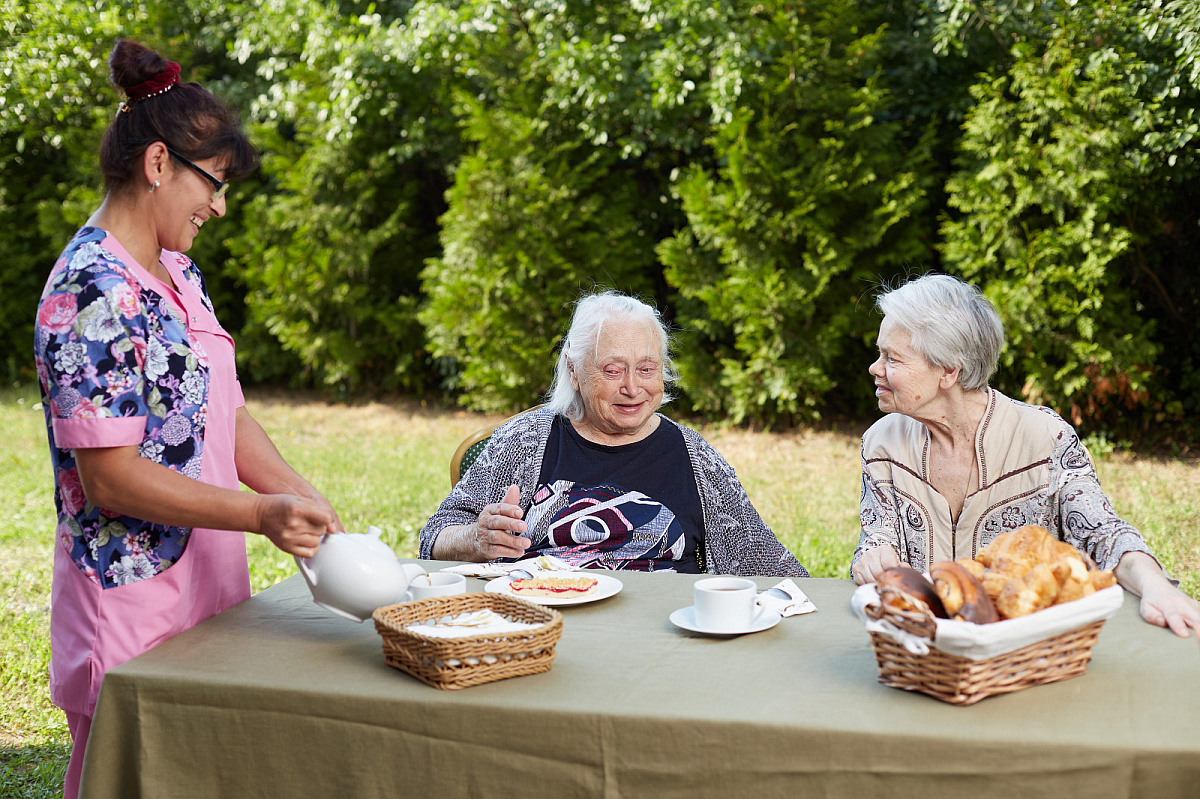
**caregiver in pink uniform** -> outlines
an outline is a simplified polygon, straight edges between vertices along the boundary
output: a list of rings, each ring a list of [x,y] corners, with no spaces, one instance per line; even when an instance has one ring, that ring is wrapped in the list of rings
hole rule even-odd
[[[57,525],[51,615],[51,696],[66,713],[74,744],[64,788],[67,799],[75,797],[95,703],[105,671],[251,596],[243,530],[263,535],[289,554],[312,557],[323,533],[340,531],[340,521],[328,501],[289,466],[245,408],[235,368],[233,339],[218,323],[199,268],[185,255],[204,225],[225,214],[227,182],[253,170],[257,156],[231,112],[199,84],[179,81],[180,67],[137,43],[119,40],[109,59],[111,82],[125,97],[105,134],[99,155],[107,193],[103,203],[65,248],[48,278],[38,309],[35,350],[54,472]],[[240,492],[239,481],[258,493]]]

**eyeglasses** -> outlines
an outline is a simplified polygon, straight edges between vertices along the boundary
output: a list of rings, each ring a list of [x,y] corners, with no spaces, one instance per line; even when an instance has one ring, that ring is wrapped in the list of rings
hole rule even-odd
[[[212,184],[213,188],[211,199],[214,202],[225,195],[229,187],[229,182],[220,180],[191,161],[181,155],[169,147],[166,148],[170,155],[206,179]]]

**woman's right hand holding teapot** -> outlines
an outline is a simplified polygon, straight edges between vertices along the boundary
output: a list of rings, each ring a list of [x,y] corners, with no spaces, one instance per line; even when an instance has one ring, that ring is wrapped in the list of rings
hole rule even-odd
[[[322,496],[304,497],[287,494],[259,495],[259,522],[257,532],[266,537],[278,548],[286,553],[308,559],[315,555],[319,547],[321,537],[327,533],[343,531],[342,525],[331,504]]]

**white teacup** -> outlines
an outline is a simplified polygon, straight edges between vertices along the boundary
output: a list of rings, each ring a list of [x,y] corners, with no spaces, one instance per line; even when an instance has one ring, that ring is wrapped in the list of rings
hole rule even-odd
[[[446,572],[433,572],[414,577],[410,583],[408,592],[411,600],[417,600],[440,596],[457,594],[465,592],[466,579],[463,575]]]
[[[694,617],[698,626],[710,632],[741,632],[750,627],[755,617],[757,589],[755,583],[748,579],[733,577],[713,577],[699,580],[694,585]]]

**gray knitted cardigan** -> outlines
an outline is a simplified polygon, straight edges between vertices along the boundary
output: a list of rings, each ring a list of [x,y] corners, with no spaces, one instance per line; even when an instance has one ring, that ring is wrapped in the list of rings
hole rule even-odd
[[[674,424],[682,432],[695,478],[705,526],[704,561],[709,572],[721,574],[808,577],[808,572],[780,542],[755,510],[729,463],[695,431],[660,415],[660,423]],[[537,409],[516,417],[496,429],[484,450],[423,528],[420,535],[420,557],[430,559],[435,535],[447,526],[474,523],[485,505],[500,501],[509,485],[517,484],[520,490],[520,505],[528,510],[538,480],[554,416],[549,410]]]

